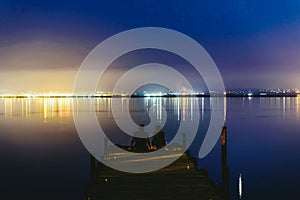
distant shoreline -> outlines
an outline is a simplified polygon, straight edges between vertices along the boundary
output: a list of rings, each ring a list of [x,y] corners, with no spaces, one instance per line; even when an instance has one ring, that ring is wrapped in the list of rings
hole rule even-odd
[[[266,94],[262,95],[258,94],[249,95],[243,94],[235,94],[217,95],[197,94],[195,95],[155,95],[151,96],[141,95],[112,95],[35,95],[31,96],[23,95],[0,95],[0,98],[21,98],[26,99],[33,98],[31,99],[38,98],[89,98],[179,98],[188,98],[192,97],[201,98],[213,98],[217,97],[236,98],[242,98],[240,97],[247,98],[253,98],[251,97],[258,98],[263,98],[268,97],[266,98],[283,97],[295,97],[300,96],[300,94]]]

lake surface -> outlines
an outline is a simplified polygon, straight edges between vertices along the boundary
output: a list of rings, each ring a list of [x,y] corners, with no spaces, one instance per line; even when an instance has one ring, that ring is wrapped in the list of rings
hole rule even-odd
[[[95,108],[99,123],[113,143],[125,145],[129,145],[131,137],[123,133],[116,125],[111,110],[112,98],[83,99],[53,98],[35,99],[31,98],[13,99],[0,99],[0,140],[1,176],[0,199],[81,199],[84,195],[84,185],[90,182],[90,159],[89,154],[79,138],[73,120],[73,112],[90,112],[91,106]],[[300,97],[294,98],[284,97],[286,98],[226,98],[226,120],[228,144],[228,163],[230,175],[230,199],[239,199],[239,176],[242,175],[242,193],[241,199],[293,199],[299,197],[300,173]],[[195,112],[199,114],[199,128],[195,139],[189,148],[191,155],[197,157],[209,124],[211,111],[210,106],[215,99],[205,98],[135,98],[131,99],[123,98],[118,99],[120,113],[127,111],[122,105],[128,102],[131,118],[138,124],[151,122],[148,113],[152,105],[160,105],[154,110],[157,121],[161,121],[163,114],[162,106],[166,109],[167,117],[166,123],[163,129],[166,134],[166,139],[169,143],[174,136],[181,121],[194,121]],[[208,170],[210,179],[215,180],[221,188],[221,145],[219,140],[212,151],[204,158],[198,160],[198,168]],[[189,134],[188,128],[184,134]]]

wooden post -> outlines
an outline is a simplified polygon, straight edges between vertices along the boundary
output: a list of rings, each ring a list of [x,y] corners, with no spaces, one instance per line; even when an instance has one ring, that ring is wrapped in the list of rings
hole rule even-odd
[[[227,163],[227,130],[225,125],[222,130],[221,137],[221,142],[222,160],[222,182],[223,196],[225,200],[229,200],[229,169]]]
[[[104,159],[107,159],[108,155],[108,139],[106,138],[104,138]]]
[[[182,147],[185,151],[186,147],[186,133],[183,133],[182,136]]]
[[[90,170],[91,182],[93,183],[96,179],[96,160],[94,156],[90,154]]]

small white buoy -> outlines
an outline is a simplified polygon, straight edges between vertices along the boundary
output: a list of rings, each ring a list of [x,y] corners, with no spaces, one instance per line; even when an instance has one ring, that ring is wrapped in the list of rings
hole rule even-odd
[[[240,172],[239,179],[239,198],[242,199],[242,175]]]

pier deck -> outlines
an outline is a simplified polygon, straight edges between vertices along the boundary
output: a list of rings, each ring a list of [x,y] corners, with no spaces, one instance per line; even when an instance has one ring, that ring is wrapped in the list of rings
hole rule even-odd
[[[221,199],[221,189],[217,189],[215,182],[208,179],[208,172],[205,170],[198,170],[196,166],[196,159],[192,158],[188,154],[184,153],[180,158],[170,165],[164,168],[154,172],[139,174],[126,173],[114,170],[100,163],[97,163],[95,169],[94,174],[92,177],[93,180],[91,184],[86,185],[86,199],[92,200],[97,199],[208,199]]]

